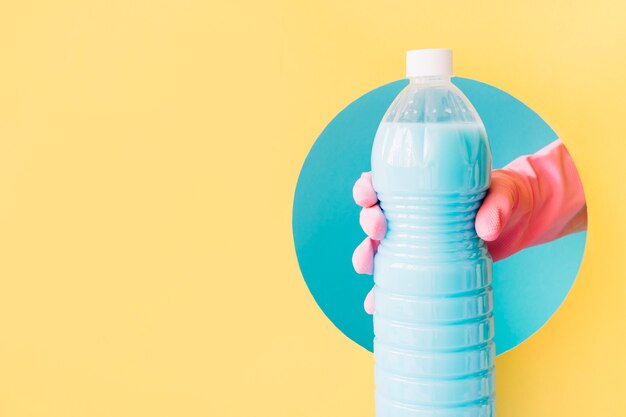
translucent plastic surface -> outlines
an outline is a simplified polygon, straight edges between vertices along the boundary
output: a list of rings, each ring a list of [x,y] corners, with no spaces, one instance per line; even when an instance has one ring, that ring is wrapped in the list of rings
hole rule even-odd
[[[489,186],[491,166],[491,157],[485,130],[475,110],[459,90],[446,78],[413,79],[392,104],[379,126],[372,152],[373,183],[388,223],[388,231],[378,250],[374,268],[376,311],[374,315],[376,374],[376,417],[495,417],[494,365],[495,361],[491,259],[484,244],[474,231],[474,218]]]

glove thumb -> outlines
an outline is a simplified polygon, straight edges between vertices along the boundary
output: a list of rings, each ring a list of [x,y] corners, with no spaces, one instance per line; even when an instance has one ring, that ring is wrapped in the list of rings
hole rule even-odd
[[[519,187],[516,178],[510,173],[503,170],[495,170],[492,174],[492,180],[490,188],[486,197],[476,216],[475,225],[476,232],[480,238],[488,242],[496,240],[502,233],[506,225],[511,218],[518,203],[519,199]]]

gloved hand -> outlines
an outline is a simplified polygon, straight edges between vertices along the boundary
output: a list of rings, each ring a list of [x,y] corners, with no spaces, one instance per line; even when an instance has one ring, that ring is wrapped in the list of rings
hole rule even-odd
[[[587,223],[587,210],[582,185],[573,161],[562,142],[557,140],[534,154],[519,157],[502,169],[492,171],[492,181],[487,195],[476,216],[475,227],[477,233],[485,242],[494,261],[498,261],[512,255],[525,248],[554,240],[567,234],[585,230]],[[361,274],[372,274],[375,254],[381,239],[385,236],[387,225],[372,184],[371,172],[361,174],[353,187],[354,202],[363,207],[360,214],[360,225],[368,236],[355,250],[352,259],[355,270]],[[373,294],[371,290],[364,303],[365,310],[371,315],[374,310]]]

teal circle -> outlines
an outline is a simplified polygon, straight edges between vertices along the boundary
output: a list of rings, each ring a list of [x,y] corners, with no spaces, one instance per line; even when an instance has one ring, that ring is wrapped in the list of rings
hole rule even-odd
[[[373,346],[372,318],[363,311],[363,299],[373,285],[372,277],[355,274],[351,262],[352,252],[365,236],[359,225],[359,209],[352,200],[352,186],[362,172],[369,171],[371,147],[379,122],[392,101],[407,84],[408,80],[400,80],[375,89],[356,100],[337,115],[322,132],[309,153],[301,170],[295,193],[292,222],[296,253],[302,274],[311,293],[321,309],[337,328],[358,344],[372,352]],[[574,281],[583,256],[586,233],[577,233],[550,243],[527,249],[494,265],[494,288],[497,354],[501,354],[517,346],[543,326],[563,302]],[[520,155],[534,153],[557,138],[555,132],[531,109],[507,93],[490,85],[469,79],[456,77],[452,80],[472,102],[484,122],[491,145],[494,168],[502,167]]]

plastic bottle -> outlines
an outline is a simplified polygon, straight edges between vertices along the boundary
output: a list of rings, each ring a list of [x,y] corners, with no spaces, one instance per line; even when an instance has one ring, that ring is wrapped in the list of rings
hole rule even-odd
[[[492,260],[483,241],[476,234],[474,224],[476,213],[490,184],[491,158],[489,143],[480,117],[463,93],[451,83],[453,54],[448,49],[428,49],[407,52],[407,77],[410,81],[390,106],[378,129],[372,151],[373,184],[388,223],[388,230],[378,249],[374,262],[375,298],[374,331],[376,402],[376,417],[495,417],[494,365],[495,361],[492,281]]]

